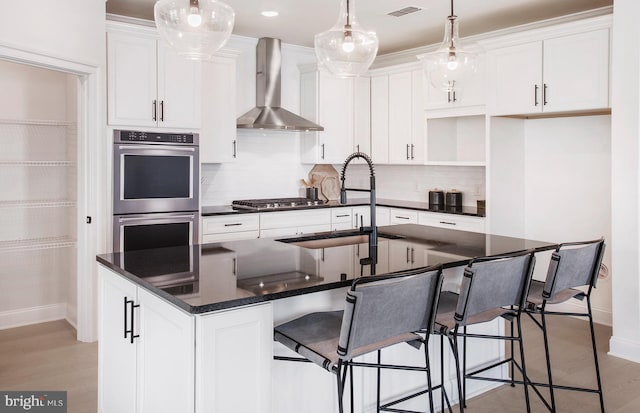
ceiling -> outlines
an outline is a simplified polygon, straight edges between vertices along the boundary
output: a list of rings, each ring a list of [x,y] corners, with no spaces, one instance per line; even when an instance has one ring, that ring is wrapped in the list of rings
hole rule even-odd
[[[224,0],[237,13],[233,34],[252,37],[276,37],[287,43],[312,47],[314,34],[324,31],[333,26],[337,19],[340,0]],[[450,0],[362,0],[356,3],[357,18],[364,29],[376,31],[380,42],[379,55],[440,42],[442,38],[445,19],[450,13]],[[461,38],[466,36],[612,5],[614,0],[455,0],[455,14],[459,16]],[[152,20],[154,0],[107,0],[107,13]],[[389,13],[409,6],[419,7],[423,10],[401,17],[388,16]],[[279,12],[279,16],[271,18],[262,17],[260,11],[275,10]]]

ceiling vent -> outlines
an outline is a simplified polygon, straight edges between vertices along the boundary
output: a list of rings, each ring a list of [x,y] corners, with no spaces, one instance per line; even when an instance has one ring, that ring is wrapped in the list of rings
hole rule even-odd
[[[413,6],[409,6],[404,8],[388,13],[388,15],[396,17],[400,17],[413,13],[423,10],[421,8]]]

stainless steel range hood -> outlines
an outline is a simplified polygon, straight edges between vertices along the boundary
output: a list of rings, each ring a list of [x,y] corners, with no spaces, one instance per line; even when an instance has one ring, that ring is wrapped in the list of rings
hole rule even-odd
[[[286,110],[281,107],[281,44],[280,39],[268,38],[260,38],[257,45],[256,62],[257,69],[256,78],[256,107],[252,109],[237,119],[237,128],[252,129],[266,129],[300,131],[324,131],[323,127]]]

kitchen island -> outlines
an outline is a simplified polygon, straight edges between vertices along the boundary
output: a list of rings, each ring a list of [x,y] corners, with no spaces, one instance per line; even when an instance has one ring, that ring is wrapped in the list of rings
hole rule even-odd
[[[457,291],[464,264],[474,257],[532,249],[543,251],[554,248],[555,244],[416,225],[397,225],[380,228],[377,250],[371,250],[366,237],[336,237],[343,234],[330,233],[285,240],[263,239],[98,255],[100,282],[99,412],[326,412],[337,410],[334,377],[313,365],[272,360],[274,355],[293,355],[272,339],[273,326],[310,312],[342,309],[346,291],[353,279],[371,272],[370,254],[377,254],[376,274],[440,264],[445,267],[444,289]],[[424,377],[412,372],[383,372],[382,399],[400,395],[422,386]],[[373,371],[355,370],[356,411],[371,411],[375,402],[375,376]],[[488,364],[504,357],[504,346],[498,343],[469,343],[469,367]],[[439,364],[440,343],[433,339],[430,344],[434,377],[439,377],[439,368],[445,368],[445,386],[455,400],[453,363],[445,347],[445,366]],[[422,353],[407,345],[398,345],[383,351],[384,362],[421,363]],[[505,326],[497,320],[477,327],[482,333],[500,333]],[[480,382],[469,384],[468,393],[472,395],[485,391],[493,385]],[[508,371],[498,369],[495,377],[504,377]]]

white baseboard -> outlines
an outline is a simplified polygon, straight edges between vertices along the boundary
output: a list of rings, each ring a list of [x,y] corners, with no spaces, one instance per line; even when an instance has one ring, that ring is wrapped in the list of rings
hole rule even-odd
[[[67,312],[67,307],[66,303],[59,303],[48,305],[1,312],[0,313],[0,329],[6,329],[34,324],[56,320],[65,319]]]
[[[71,306],[67,304],[66,305],[66,313],[65,318],[69,324],[73,326],[76,330],[77,332],[77,307]]]
[[[612,336],[610,340],[610,346],[609,355],[629,360],[640,364],[640,342],[630,340],[614,336]]]
[[[558,304],[548,305],[547,309],[550,311],[574,312],[577,313],[586,313],[587,311],[586,300],[584,303],[576,300],[570,300],[570,301]],[[592,307],[593,317],[594,322],[603,325],[612,326],[612,313]],[[581,319],[587,320],[587,318],[583,318]]]

